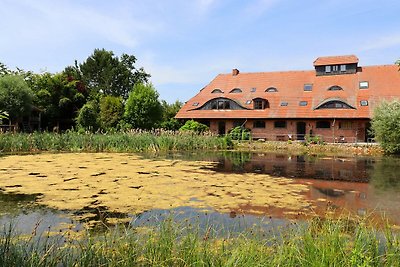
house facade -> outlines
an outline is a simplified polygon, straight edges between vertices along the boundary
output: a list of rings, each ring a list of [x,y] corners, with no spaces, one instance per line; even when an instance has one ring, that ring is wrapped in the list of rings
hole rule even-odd
[[[313,62],[314,69],[307,71],[294,71],[242,73],[235,69],[229,74],[220,74],[205,87],[195,96],[185,103],[181,110],[177,113],[176,118],[185,120],[193,119],[209,126],[212,132],[220,134],[227,134],[233,127],[242,126],[251,130],[253,138],[260,138],[268,140],[302,140],[307,136],[318,136],[328,142],[361,142],[368,141],[370,122],[374,107],[382,100],[400,99],[400,74],[398,65],[359,66],[357,57],[353,55],[346,56],[320,57]]]

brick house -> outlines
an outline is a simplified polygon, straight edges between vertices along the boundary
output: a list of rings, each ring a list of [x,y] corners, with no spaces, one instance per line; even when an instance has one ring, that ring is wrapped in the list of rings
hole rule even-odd
[[[380,101],[400,98],[400,74],[398,65],[358,66],[358,58],[352,54],[348,56],[318,57],[314,62],[314,70],[271,72],[242,73],[235,69],[229,74],[220,74],[196,95],[188,101],[176,115],[176,119],[193,119],[209,126],[211,131],[220,134],[227,134],[233,127],[241,125],[251,130],[253,138],[261,138],[269,140],[302,140],[308,135],[319,136],[328,142],[364,142],[369,138],[369,127],[374,108]]]

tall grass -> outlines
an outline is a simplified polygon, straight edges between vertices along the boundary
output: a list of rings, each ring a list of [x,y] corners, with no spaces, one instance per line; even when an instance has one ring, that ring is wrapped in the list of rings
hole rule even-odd
[[[156,227],[150,228],[115,229],[99,235],[92,235],[88,232],[80,241],[66,239],[65,235],[56,239],[41,239],[16,235],[6,228],[2,233],[0,243],[0,266],[7,266],[400,266],[400,236],[388,227],[382,230],[377,230],[361,221],[321,219],[316,219],[307,224],[293,225],[271,232],[267,232],[261,228],[253,228],[241,233],[224,232],[220,233],[210,224],[205,231],[186,223],[167,219]]]
[[[184,133],[158,130],[156,131],[141,131],[122,132],[102,134],[100,133],[79,133],[71,131],[62,134],[42,132],[42,133],[37,132],[32,134],[20,133],[15,134],[11,133],[0,134],[0,152],[7,153],[48,151],[87,152],[123,152],[162,151],[170,151],[174,150],[178,151],[187,150],[207,150],[228,149],[230,145],[225,138],[218,137],[208,133],[202,134]]]

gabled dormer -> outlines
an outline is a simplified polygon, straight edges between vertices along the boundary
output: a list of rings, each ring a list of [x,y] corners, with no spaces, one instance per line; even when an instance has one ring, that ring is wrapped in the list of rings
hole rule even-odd
[[[345,56],[335,56],[323,57],[319,57],[315,60],[313,64],[315,68],[317,76],[328,75],[353,74],[357,72],[358,62],[358,58],[354,55],[349,55]]]

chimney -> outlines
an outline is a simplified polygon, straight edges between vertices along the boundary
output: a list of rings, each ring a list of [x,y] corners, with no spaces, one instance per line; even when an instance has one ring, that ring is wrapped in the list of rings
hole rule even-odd
[[[235,69],[232,70],[232,76],[237,76],[239,74],[239,70],[235,68]]]

